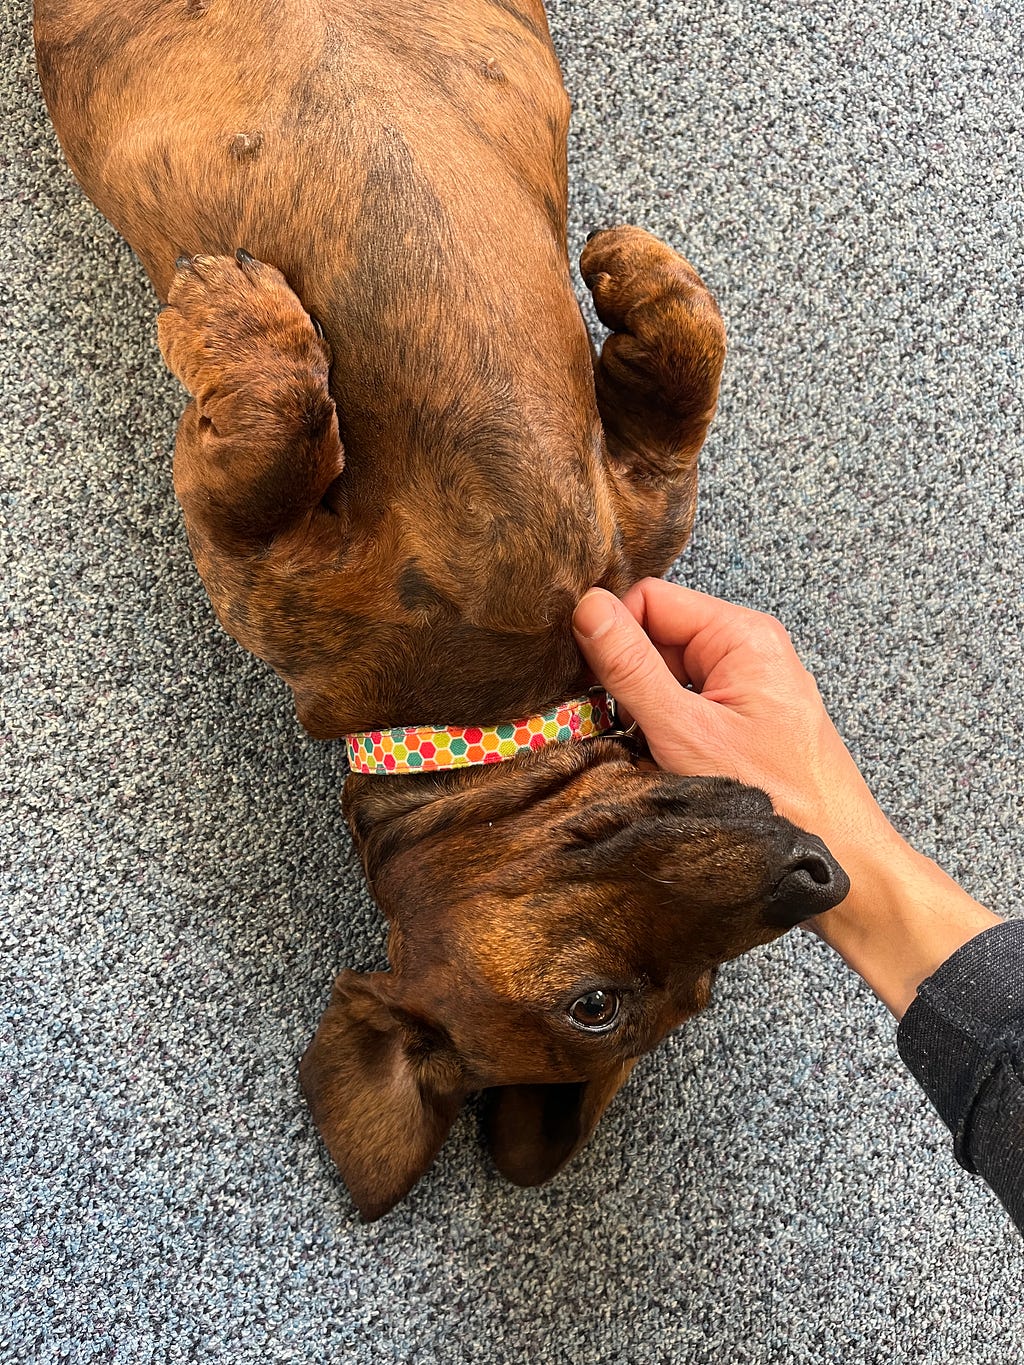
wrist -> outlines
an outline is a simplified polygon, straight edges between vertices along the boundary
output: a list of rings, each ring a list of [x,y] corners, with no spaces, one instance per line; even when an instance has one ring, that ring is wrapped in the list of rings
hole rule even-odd
[[[885,829],[878,828],[853,850],[836,853],[851,879],[851,892],[844,902],[808,925],[856,971],[898,1020],[916,996],[917,986],[969,940],[999,921],[999,917],[979,904],[933,862],[915,850],[886,823]]]

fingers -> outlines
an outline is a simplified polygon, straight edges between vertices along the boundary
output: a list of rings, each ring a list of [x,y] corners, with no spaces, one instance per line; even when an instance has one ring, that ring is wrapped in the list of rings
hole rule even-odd
[[[591,589],[578,604],[573,623],[578,646],[598,679],[641,726],[651,755],[663,770],[685,774],[713,773],[733,777],[770,793],[780,813],[824,835],[842,801],[862,802],[866,789],[825,711],[813,677],[803,668],[786,630],[773,618],[675,585],[649,579],[632,586],[621,602],[603,589]]]
[[[633,585],[624,596],[623,603],[671,663],[676,674],[703,693],[713,678],[721,679],[721,667],[727,663],[730,676],[750,685],[762,685],[770,678],[778,682],[787,674],[802,675],[804,671],[785,628],[772,616],[658,579],[648,578]]]
[[[667,717],[696,705],[699,700],[681,686],[667,663],[630,611],[610,593],[602,589],[591,589],[578,604],[573,621],[577,642],[587,662],[601,683],[629,713],[646,733],[663,728]]]
[[[647,578],[635,583],[623,596],[623,604],[645,628],[650,636],[660,644],[686,646],[702,631],[728,623],[741,631],[749,619],[759,614],[714,597],[661,579]]]

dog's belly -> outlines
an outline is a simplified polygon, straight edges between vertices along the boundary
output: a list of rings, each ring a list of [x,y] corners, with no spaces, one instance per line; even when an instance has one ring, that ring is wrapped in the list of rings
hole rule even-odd
[[[301,0],[144,0],[41,0],[36,5],[37,52],[43,88],[65,153],[86,191],[141,257],[163,298],[178,253],[232,251],[242,241],[253,254],[276,261],[299,291],[339,268],[352,250],[363,198],[383,173],[400,197],[406,173],[414,171],[455,218],[498,231],[529,203],[558,237],[565,227],[565,138],[569,106],[540,5],[523,0],[521,11],[507,0],[399,0],[395,3],[328,0],[314,10]],[[422,220],[432,205],[422,202],[411,207]]]
[[[299,0],[120,0],[39,0],[35,8],[41,82],[63,147],[86,192],[137,252],[163,299],[180,254],[249,252],[276,265],[327,332],[334,358],[331,376],[347,458],[348,492],[369,518],[393,504],[398,487],[415,498],[417,477],[402,453],[426,440],[442,453],[467,439],[489,458],[540,423],[563,436],[579,462],[601,441],[593,403],[580,403],[591,384],[589,344],[569,280],[565,246],[567,100],[540,3],[526,0],[329,0],[314,9]],[[506,471],[491,492],[509,511],[521,504],[524,490]]]
[[[344,496],[351,534],[344,557],[273,585],[244,565],[219,592],[210,572],[203,575],[228,629],[291,681],[298,697],[326,695],[342,670],[353,705],[331,705],[331,716],[359,724],[364,673],[394,680],[373,685],[419,706],[443,690],[459,712],[506,672],[509,707],[520,690],[514,658],[548,653],[559,661],[537,672],[567,679],[579,668],[566,623],[574,600],[615,561],[615,521],[603,476],[603,437],[594,399],[591,349],[570,282],[565,242],[567,100],[541,6],[528,0],[329,0],[314,11],[300,0],[246,4],[228,0],[43,0],[36,5],[37,49],[44,92],[67,158],[87,193],[133,247],[165,299],[178,255],[233,253],[238,246],[279,267],[326,332],[333,354],[330,382],[345,451]],[[464,698],[445,679],[457,657],[464,680]]]

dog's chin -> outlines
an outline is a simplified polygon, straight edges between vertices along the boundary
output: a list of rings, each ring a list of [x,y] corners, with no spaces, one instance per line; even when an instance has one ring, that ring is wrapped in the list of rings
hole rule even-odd
[[[527,1187],[542,1185],[554,1177],[588,1141],[604,1112],[631,1072],[635,1059],[613,1064],[587,1081],[556,1084],[533,1084],[492,1087],[484,1093],[480,1122],[484,1139],[498,1172],[515,1185]]]

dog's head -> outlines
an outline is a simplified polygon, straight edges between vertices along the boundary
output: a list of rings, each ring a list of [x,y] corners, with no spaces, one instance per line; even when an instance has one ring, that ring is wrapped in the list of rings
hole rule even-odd
[[[373,890],[391,925],[388,973],[342,973],[300,1070],[314,1118],[364,1218],[379,1217],[404,1195],[432,1162],[467,1093],[486,1090],[486,1132],[498,1170],[519,1184],[539,1184],[554,1175],[586,1140],[638,1057],[708,1003],[717,966],[839,902],[849,880],[820,842],[776,815],[766,794],[723,778],[683,778],[641,769],[614,739],[553,748],[491,768],[412,778],[350,778],[346,806]]]

